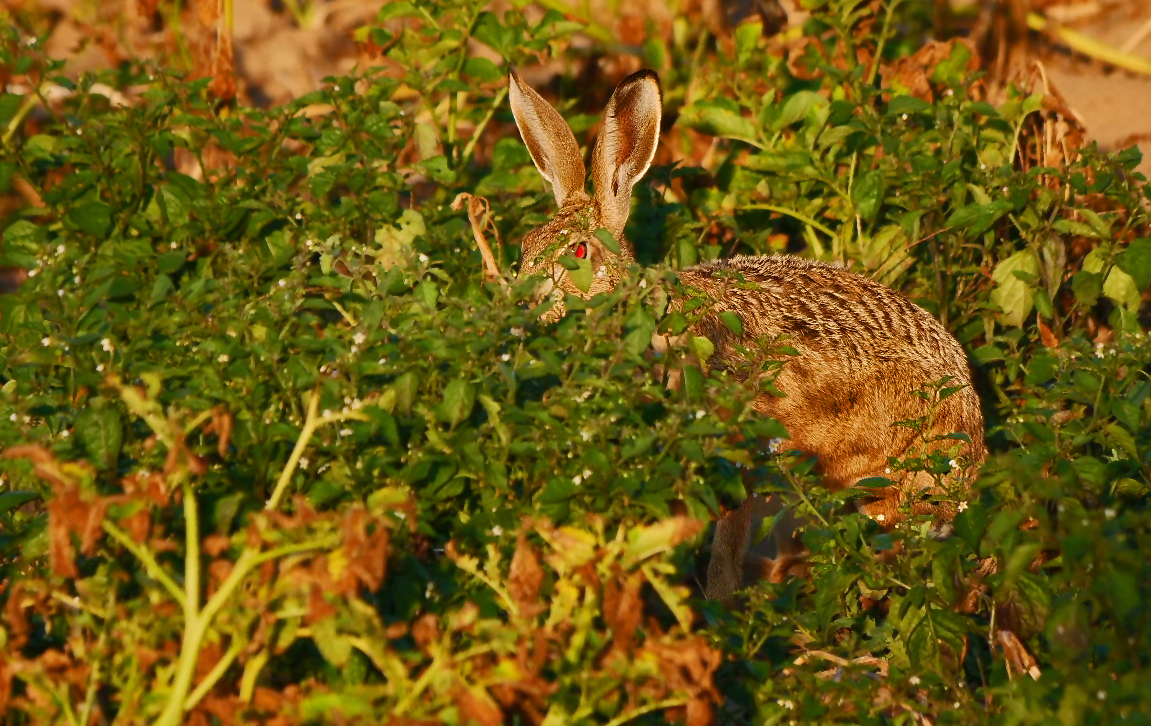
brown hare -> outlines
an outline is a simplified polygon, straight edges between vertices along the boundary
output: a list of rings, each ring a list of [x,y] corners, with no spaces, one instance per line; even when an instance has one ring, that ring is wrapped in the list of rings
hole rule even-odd
[[[788,256],[742,256],[702,264],[676,273],[683,285],[711,302],[689,330],[710,340],[715,350],[708,367],[737,373],[747,350],[779,342],[793,348],[773,384],[783,395],[759,394],[754,409],[783,423],[791,437],[786,446],[817,457],[818,472],[829,490],[851,487],[869,477],[886,477],[895,484],[870,491],[856,503],[860,511],[889,526],[909,512],[934,515],[940,524],[954,516],[950,506],[929,504],[922,495],[936,492],[938,482],[928,473],[891,472],[888,459],[929,451],[945,453],[974,466],[985,458],[983,420],[963,349],[938,321],[895,291],[868,278],[825,264]],[[586,298],[614,287],[635,257],[624,235],[633,187],[649,168],[660,136],[661,92],[657,75],[648,69],[629,76],[617,86],[607,105],[592,157],[593,195],[585,193],[585,167],[575,137],[559,113],[511,71],[509,97],[515,121],[538,170],[551,185],[559,210],[550,222],[524,236],[519,276],[541,276],[540,294],[557,299],[549,315],[554,319],[564,314],[562,292]],[[802,548],[786,528],[775,544],[775,563],[754,555],[752,538],[763,517],[779,509],[779,503],[754,496],[717,523],[705,589],[708,598],[727,598],[748,581],[748,575],[781,577]],[[593,272],[590,287],[581,290],[558,261],[565,253],[589,261]],[[916,394],[942,381],[961,390],[934,402]],[[735,313],[743,325],[739,337],[720,320],[721,312]],[[604,227],[618,240],[619,253],[611,251],[594,233]],[[921,418],[929,422],[922,434],[896,423]],[[939,437],[953,433],[965,434],[969,440]]]

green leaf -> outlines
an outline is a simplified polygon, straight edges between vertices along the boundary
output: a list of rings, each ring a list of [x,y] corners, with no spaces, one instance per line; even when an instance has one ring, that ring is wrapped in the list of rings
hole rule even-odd
[[[857,176],[851,190],[851,198],[858,215],[866,222],[873,222],[877,216],[885,194],[885,186],[882,172],[878,170],[869,170]]]
[[[1017,273],[1034,277],[1039,274],[1039,265],[1032,250],[1024,249],[1012,255],[998,264],[992,274],[995,285],[990,297],[992,302],[1001,308],[1003,312],[1001,319],[1005,325],[1021,327],[1033,308],[1035,283],[1027,281]]]
[[[1094,306],[1102,292],[1102,274],[1095,272],[1081,271],[1072,276],[1072,290],[1079,302],[1088,307]]]
[[[106,401],[94,400],[90,406],[82,410],[75,416],[74,425],[77,438],[83,447],[91,463],[100,471],[113,470],[117,465],[123,440],[123,420],[117,406]]]
[[[812,108],[827,106],[829,102],[824,96],[815,91],[801,90],[787,98],[781,111],[773,126],[776,130],[784,128],[806,117]]]
[[[1116,262],[1121,269],[1131,277],[1136,288],[1141,291],[1146,290],[1151,284],[1151,238],[1140,238],[1133,241],[1117,255]]]
[[[731,311],[723,311],[718,314],[719,319],[729,331],[738,338],[743,336],[743,324],[739,315]]]
[[[504,75],[501,69],[493,62],[489,59],[477,56],[473,56],[468,58],[463,67],[463,73],[476,79],[482,82],[494,82],[502,80]]]
[[[439,407],[439,417],[453,428],[470,415],[474,405],[476,395],[473,385],[468,381],[461,379],[454,379],[447,384],[444,391],[443,398]]]
[[[620,254],[621,250],[618,240],[610,230],[601,227],[595,230],[594,235],[604,246],[607,249],[614,254]]]
[[[26,503],[41,498],[38,493],[26,491],[9,491],[0,494],[0,516],[2,516]]]
[[[889,118],[909,114],[926,113],[932,111],[934,107],[928,102],[913,96],[900,95],[892,98],[888,106],[886,114]]]
[[[1142,302],[1141,290],[1136,285],[1133,277],[1118,266],[1111,269],[1103,283],[1103,293],[1110,299],[1132,312],[1138,311]]]
[[[966,623],[962,617],[951,611],[940,608],[928,603],[923,608],[914,626],[906,637],[906,645],[912,668],[939,673],[953,670],[961,662],[966,649]]]
[[[112,216],[111,209],[108,205],[98,201],[85,201],[70,210],[66,216],[69,221],[82,231],[99,239],[105,239],[111,227],[111,220]]]
[[[719,100],[697,102],[682,109],[677,125],[712,136],[742,140],[754,140],[757,136],[756,126],[751,120],[742,116],[738,110],[738,106],[728,101]]]
[[[584,293],[588,292],[594,278],[594,272],[592,268],[590,258],[577,259],[568,254],[563,256],[575,261],[575,267],[568,270],[568,275],[571,280],[578,290]]]

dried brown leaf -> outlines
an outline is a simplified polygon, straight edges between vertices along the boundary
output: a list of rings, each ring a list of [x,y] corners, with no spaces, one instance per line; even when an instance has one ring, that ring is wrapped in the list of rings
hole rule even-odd
[[[520,534],[511,564],[509,576],[509,591],[520,612],[526,617],[531,617],[543,608],[538,601],[540,588],[544,578],[544,571],[540,565],[538,556],[527,540],[525,535]]]

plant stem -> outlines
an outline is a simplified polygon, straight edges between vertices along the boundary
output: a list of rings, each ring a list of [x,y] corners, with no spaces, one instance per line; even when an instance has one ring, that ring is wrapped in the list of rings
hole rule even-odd
[[[235,660],[243,648],[240,638],[234,636],[228,650],[196,688],[188,697],[183,706],[184,711],[189,711],[194,708],[219,680]]]
[[[837,236],[830,229],[810,217],[799,212],[785,207],[767,204],[750,204],[741,206],[740,209],[749,210],[760,210],[771,211],[791,217],[806,224],[820,231],[834,239]]]
[[[185,605],[185,596],[177,584],[157,562],[153,553],[145,546],[137,544],[122,530],[108,520],[103,520],[102,525],[103,530],[133,554],[143,564],[147,574],[162,585],[183,609]]]
[[[365,414],[352,410],[346,410],[336,413],[330,413],[317,417],[320,397],[320,388],[316,387],[310,398],[303,428],[292,452],[265,507],[269,511],[277,508],[306,448],[312,436],[318,428],[326,424],[350,420],[365,421],[369,419]]]

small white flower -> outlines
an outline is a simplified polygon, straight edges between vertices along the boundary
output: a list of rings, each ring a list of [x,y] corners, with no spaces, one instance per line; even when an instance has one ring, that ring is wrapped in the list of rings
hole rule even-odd
[[[170,243],[170,249],[174,250],[178,248],[178,243],[174,241]]]
[[[954,93],[953,89],[947,89],[944,93],[945,96],[950,97],[954,95]]]
[[[63,297],[64,295],[65,294],[63,289],[58,289],[57,293],[58,295],[58,297]]]
[[[315,245],[315,241],[310,238],[305,241],[305,244],[306,248],[310,249]],[[299,219],[301,215],[297,214],[297,219]]]
[[[986,170],[986,164],[980,164],[980,169],[982,170]]]
[[[968,507],[968,503],[964,501],[965,502],[959,502],[958,506],[957,507],[958,511],[961,512],[965,511]]]
[[[784,439],[781,437],[776,437],[768,440],[768,451],[771,453],[778,453],[782,450]]]
[[[1113,519],[1117,513],[1115,509],[1111,508],[1106,508],[1104,512],[1107,519]]]
[[[97,365],[96,369],[99,373],[104,371],[104,363],[103,365],[102,363]]]
[[[81,280],[80,276],[78,275],[77,274],[74,278],[74,282],[75,284],[79,284]]]
[[[386,364],[387,359],[385,358],[380,358],[377,363],[378,365],[382,366]]]
[[[591,477],[592,475],[592,471],[588,469],[585,468],[582,473],[582,478],[585,480]]]
[[[959,464],[955,459],[951,459],[950,461],[949,459],[949,464],[950,468],[954,469],[958,469],[960,468]]]
[[[14,413],[10,415],[10,420],[15,423],[18,419],[18,417],[16,413]]]
[[[366,340],[366,335],[362,331],[358,331],[353,337],[353,340],[356,345],[362,345]]]
[[[350,436],[354,432],[349,428],[344,428],[339,431],[339,435],[342,437]]]
[[[581,439],[586,442],[591,440],[592,436],[591,432],[585,429],[580,431]]]
[[[61,432],[61,438],[68,438],[70,435],[71,431],[66,429]]]
[[[28,277],[35,277],[39,272],[39,268],[34,268],[36,269],[29,270],[27,274],[28,274]]]
[[[418,254],[418,259],[421,264],[425,264],[429,262],[429,257],[423,253]]]
[[[282,279],[278,281],[278,285],[282,288],[286,287],[287,285],[287,281],[286,279]]]
[[[518,327],[514,327],[509,330],[511,334],[516,337],[524,337],[525,332],[523,328]]]
[[[511,357],[510,353],[505,352],[500,356],[500,360],[506,362],[510,361]]]
[[[1103,690],[1099,690],[1096,695],[1098,700],[1102,700],[1101,701],[1106,699],[1106,694]]]
[[[793,701],[789,699],[780,699],[776,702],[784,708],[790,710],[792,710],[796,707]]]
[[[50,337],[44,337],[41,341],[41,345],[45,347],[46,347],[50,346],[52,341]]]
[[[229,362],[230,358],[227,354],[220,354],[217,358],[217,363],[225,363]]]
[[[881,513],[875,516],[876,521],[883,523],[886,519],[886,515]]]
[[[62,255],[66,252],[66,248],[65,245],[61,244],[57,247],[56,251],[58,255]]]
[[[406,518],[406,513],[405,513],[401,511],[398,511],[394,512],[394,516],[395,516],[402,521],[407,519]]]
[[[695,411],[695,418],[698,419],[703,417],[706,415],[706,411],[702,409]]]
[[[903,121],[907,121],[908,119],[908,114],[905,113],[901,115],[901,118]]]
[[[490,533],[492,536],[499,537],[503,535],[503,529],[498,525],[491,527]]]
[[[583,477],[580,475],[576,475],[572,480],[573,484],[578,485],[576,486],[581,485],[583,481]]]
[[[910,685],[919,685],[921,681],[918,676],[913,675],[909,679]]]
[[[885,467],[884,473],[886,474],[890,474],[891,472],[891,471],[890,467]]]
[[[643,289],[647,287],[647,283],[646,279],[641,279],[639,283],[639,288]]]
[[[302,470],[306,470],[308,468],[310,461],[305,457],[301,457],[299,460],[299,466]]]
[[[114,346],[109,338],[105,338],[101,340],[101,346],[104,351],[109,353],[113,352]]]

